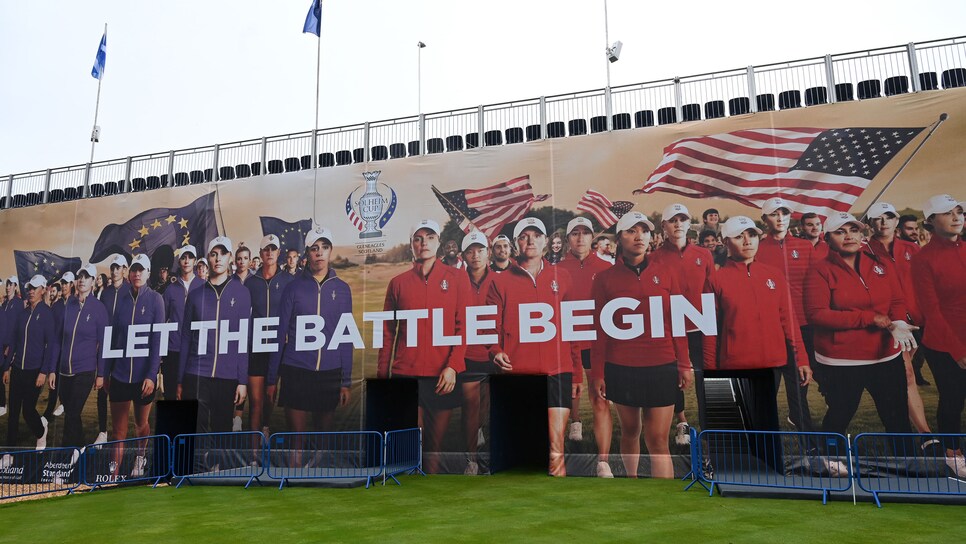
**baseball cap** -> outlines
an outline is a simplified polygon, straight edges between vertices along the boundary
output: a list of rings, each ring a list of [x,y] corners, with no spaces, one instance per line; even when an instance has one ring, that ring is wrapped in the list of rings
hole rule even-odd
[[[826,219],[824,226],[824,231],[830,233],[839,229],[848,224],[854,224],[861,229],[863,226],[853,215],[845,212],[835,212]]]
[[[691,215],[687,207],[682,204],[677,203],[673,203],[664,208],[662,215],[662,221],[665,221],[677,215],[681,215],[682,214],[686,216],[690,219]]]
[[[505,241],[510,244],[510,239],[507,235],[500,234],[495,238],[493,242],[494,244],[499,241]]]
[[[481,231],[472,231],[463,238],[461,246],[461,251],[465,251],[473,244],[479,244],[486,248],[488,247],[488,242],[486,237]]]
[[[439,224],[435,221],[430,219],[423,219],[412,227],[411,232],[411,238],[415,235],[418,230],[422,229],[426,229],[430,230],[439,235],[441,231]]]
[[[19,280],[17,276],[13,275],[5,280],[9,283],[15,284],[15,285],[19,284]]]
[[[737,236],[749,229],[754,229],[760,236],[763,232],[756,225],[753,220],[745,216],[733,216],[723,223],[720,228],[722,237],[727,238],[732,238]]]
[[[110,264],[112,266],[127,267],[128,265],[127,259],[123,255],[117,254]]]
[[[226,252],[231,253],[233,246],[232,241],[226,236],[218,236],[209,242],[207,249],[207,253],[209,253],[215,248],[220,246],[224,248]]]
[[[60,281],[63,282],[67,282],[69,283],[74,281],[75,277],[73,273],[69,271],[68,271],[63,274],[63,275]]]
[[[31,288],[46,287],[47,281],[43,276],[38,274],[34,276],[27,282],[27,286]]]
[[[566,234],[570,234],[576,227],[581,226],[586,227],[592,234],[594,229],[590,220],[584,217],[576,217],[570,221],[567,226]]]
[[[89,263],[80,268],[76,274],[78,278],[82,272],[86,274],[90,277],[93,278],[97,276],[97,272],[95,267]]]
[[[938,213],[945,213],[950,211],[959,206],[966,208],[966,203],[957,201],[947,194],[942,194],[931,197],[924,205],[923,210],[924,216],[927,220],[932,215]]]
[[[305,247],[308,248],[315,244],[320,239],[328,240],[331,245],[333,242],[333,238],[330,230],[325,227],[316,224],[315,228],[308,232],[305,238]]]
[[[281,248],[281,244],[279,239],[276,235],[272,234],[268,234],[263,237],[260,244],[259,248],[264,249],[272,245],[279,249]]]
[[[887,213],[892,213],[895,217],[899,216],[894,206],[891,204],[883,202],[877,202],[870,207],[866,215],[870,219],[872,219],[881,217]]]
[[[174,254],[175,258],[180,259],[182,255],[186,253],[190,253],[193,257],[197,257],[197,251],[194,246],[189,244],[182,247],[175,251]]]
[[[621,216],[616,225],[616,231],[620,232],[628,229],[639,223],[642,223],[646,225],[650,231],[654,231],[654,225],[643,213],[636,211],[632,211]]]
[[[791,212],[792,208],[791,203],[780,197],[773,197],[764,202],[762,206],[762,210],[763,214],[767,215],[775,212],[779,209],[785,209]]]
[[[199,267],[197,266],[202,265],[208,267],[208,263],[206,258],[201,258],[196,261],[195,267]]]
[[[513,235],[514,238],[518,238],[524,229],[528,228],[535,228],[545,235],[547,234],[544,223],[538,218],[534,217],[528,217],[519,221],[514,228]]]
[[[151,263],[149,259],[146,254],[140,254],[133,257],[130,266],[132,270],[135,266],[141,266],[145,270],[151,270]]]

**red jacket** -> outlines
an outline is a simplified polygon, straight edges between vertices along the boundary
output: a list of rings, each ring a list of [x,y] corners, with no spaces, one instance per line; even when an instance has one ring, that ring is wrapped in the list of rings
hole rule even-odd
[[[466,348],[464,339],[454,346],[433,346],[433,309],[442,308],[444,317],[443,332],[446,336],[463,336],[465,320],[465,307],[473,302],[466,273],[437,261],[426,278],[422,277],[419,263],[414,264],[412,269],[396,276],[391,280],[387,289],[384,307],[385,311],[428,309],[428,317],[419,319],[417,329],[417,346],[407,345],[407,321],[402,319],[384,322],[383,345],[379,352],[377,371],[379,378],[389,377],[391,360],[393,373],[420,377],[438,376],[447,366],[458,372],[465,371],[465,354]]]
[[[513,264],[505,271],[494,278],[486,300],[487,305],[497,305],[496,328],[499,342],[490,348],[491,358],[502,352],[508,355],[515,374],[557,375],[562,373],[573,372],[573,383],[582,383],[582,367],[579,354],[570,343],[561,339],[560,302],[566,300],[573,300],[571,278],[567,272],[544,261],[542,270],[535,278],[518,265]],[[526,303],[545,303],[552,306],[554,315],[551,320],[557,332],[552,339],[541,342],[520,342],[520,318],[518,306]]]
[[[857,256],[859,272],[847,265],[838,253],[830,252],[826,260],[819,262],[809,273],[806,279],[805,300],[808,319],[814,328],[814,343],[817,361],[826,364],[867,364],[890,359],[901,352],[893,346],[893,339],[887,330],[876,327],[873,323],[876,314],[887,315],[892,320],[905,320],[906,310],[895,269],[888,260],[878,259],[874,254],[861,251]]]
[[[486,306],[486,299],[494,279],[498,274],[492,270],[487,266],[485,270],[485,274],[480,284],[476,284],[469,280],[471,299],[468,305],[477,306]],[[475,344],[466,346],[465,359],[477,362],[485,362],[489,360],[489,346],[485,345]],[[469,278],[467,271],[467,278]]]
[[[913,279],[911,273],[911,266],[912,258],[922,250],[917,244],[895,237],[891,250],[875,238],[871,238],[868,243],[870,249],[878,258],[890,260],[898,272],[900,284],[910,318],[916,324],[922,324],[922,316],[913,287]]]
[[[813,253],[812,258],[813,262],[817,262],[826,258],[829,252],[829,246],[823,239],[819,239],[819,240],[813,247]]]
[[[931,349],[948,353],[957,361],[966,356],[966,276],[966,244],[961,237],[955,243],[934,235],[929,242],[912,260],[912,267],[913,286],[923,313],[923,343]]]
[[[671,268],[650,262],[639,274],[622,262],[599,274],[593,284],[593,298],[595,302],[595,323],[598,339],[591,345],[591,375],[596,379],[603,379],[605,362],[632,367],[649,367],[662,365],[677,361],[678,369],[685,370],[691,369],[686,336],[671,337],[670,295],[683,295],[678,277]],[[601,312],[607,302],[620,297],[633,298],[641,303],[636,310],[621,308],[610,319],[618,328],[625,329],[624,320],[626,316],[643,314],[644,333],[636,338],[621,340],[612,338],[603,331]],[[650,307],[649,298],[654,296],[662,298],[664,318],[663,337],[654,339],[650,321]]]
[[[561,267],[569,273],[573,282],[572,289],[572,297],[576,300],[588,300],[592,298],[592,289],[595,277],[602,272],[613,267],[611,263],[603,260],[595,252],[591,252],[582,262],[569,252],[556,266]],[[579,341],[576,343],[576,349],[581,350],[591,349],[591,342]]]
[[[813,257],[814,249],[809,241],[787,235],[781,242],[768,235],[761,237],[758,253],[755,260],[778,269],[783,274],[788,286],[791,299],[791,305],[795,318],[795,326],[801,327],[809,323],[804,308],[804,286],[806,273],[813,264],[819,261]]]
[[[795,325],[787,294],[787,284],[780,270],[763,263],[755,262],[751,264],[739,263],[729,259],[709,281],[708,290],[714,294],[718,319],[718,336],[704,336],[704,363],[706,369],[738,370],[783,367],[788,362],[787,346],[792,345],[797,366],[806,366],[808,361],[799,328]]]
[[[689,242],[682,251],[667,240],[648,257],[649,264],[660,264],[670,268],[679,278],[686,299],[696,308],[701,308],[701,295],[708,279],[712,276],[715,270],[712,256],[709,250]],[[686,324],[688,331],[697,330],[697,326],[688,318]]]

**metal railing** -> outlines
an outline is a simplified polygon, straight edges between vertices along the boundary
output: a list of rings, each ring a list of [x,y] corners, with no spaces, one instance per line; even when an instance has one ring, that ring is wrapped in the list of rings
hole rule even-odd
[[[955,457],[946,455],[946,448],[959,451],[966,435],[938,434],[910,434],[862,433],[853,438],[852,446],[857,486],[872,495],[877,506],[881,507],[880,494],[942,495],[966,495],[966,465],[957,467]]]
[[[267,455],[267,472],[269,477],[280,481],[279,490],[290,480],[347,479],[366,479],[367,489],[374,478],[384,473],[384,434],[372,431],[345,432],[293,433],[275,433],[270,437]]]
[[[425,475],[422,469],[422,434],[420,428],[412,428],[403,430],[389,431],[385,433],[385,461],[383,481],[384,486],[387,478],[391,478],[396,483],[401,484],[395,476],[402,473],[411,474],[417,473]]]
[[[510,144],[541,139],[570,136],[825,104],[843,101],[966,86],[966,37],[952,38],[845,53],[594,90],[556,95],[323,129],[313,136],[311,131],[159,153],[3,176],[0,180],[0,207],[7,208],[126,192],[157,189],[323,167],[338,166],[419,155]]]
[[[265,472],[267,449],[267,440],[261,432],[242,432],[182,434],[174,438],[172,461],[172,476],[178,480],[176,487],[195,479],[224,479],[245,480],[245,489],[260,478]]]
[[[4,500],[33,495],[63,492],[72,493],[80,484],[79,469],[82,465],[80,461],[80,450],[73,448],[49,448],[41,451],[31,450],[0,452],[0,501]]]
[[[171,473],[171,447],[170,440],[165,434],[140,438],[133,438],[87,446],[83,455],[83,483],[91,488],[91,492],[100,486],[143,481],[153,481],[154,488]]]

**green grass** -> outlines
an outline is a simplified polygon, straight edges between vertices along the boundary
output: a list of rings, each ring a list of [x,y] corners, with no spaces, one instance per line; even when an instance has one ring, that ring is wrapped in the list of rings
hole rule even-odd
[[[275,487],[254,488],[199,486],[179,489],[134,487],[17,503],[0,505],[0,542],[28,542],[42,534],[45,541],[128,542],[263,542],[271,539],[287,542],[570,542],[785,542],[941,542],[962,536],[961,508],[947,506],[888,503],[881,510],[869,503],[802,501],[710,497],[700,490],[682,491],[683,483],[675,481],[575,478],[555,479],[534,473],[510,472],[488,477],[435,476],[402,478],[403,486],[345,489],[291,487],[279,492]]]

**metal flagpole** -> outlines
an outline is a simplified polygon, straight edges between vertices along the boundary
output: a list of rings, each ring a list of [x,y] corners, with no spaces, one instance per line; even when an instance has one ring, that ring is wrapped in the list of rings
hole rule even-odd
[[[863,222],[866,219],[868,211],[879,199],[903,171],[908,164],[943,122],[948,119],[948,113],[942,113],[939,117],[938,121],[934,124],[925,137],[918,145],[892,177],[879,192],[871,202],[860,218]]]
[[[97,124],[99,109],[99,101],[102,81],[103,81],[104,74],[103,72],[99,74],[97,96],[96,100],[94,121],[91,136],[91,150],[89,162],[93,162],[95,146],[99,138]],[[104,24],[104,35],[106,35],[107,27],[107,23]]]
[[[312,135],[311,148],[313,156],[309,164],[314,164],[313,175],[313,227],[318,224],[318,201],[317,194],[318,180],[317,182],[318,171],[321,166],[318,160],[319,155],[317,143],[319,120],[320,73],[321,37],[321,0],[319,0],[319,32],[317,38],[317,50],[316,81],[315,104],[315,116],[314,129]]]

